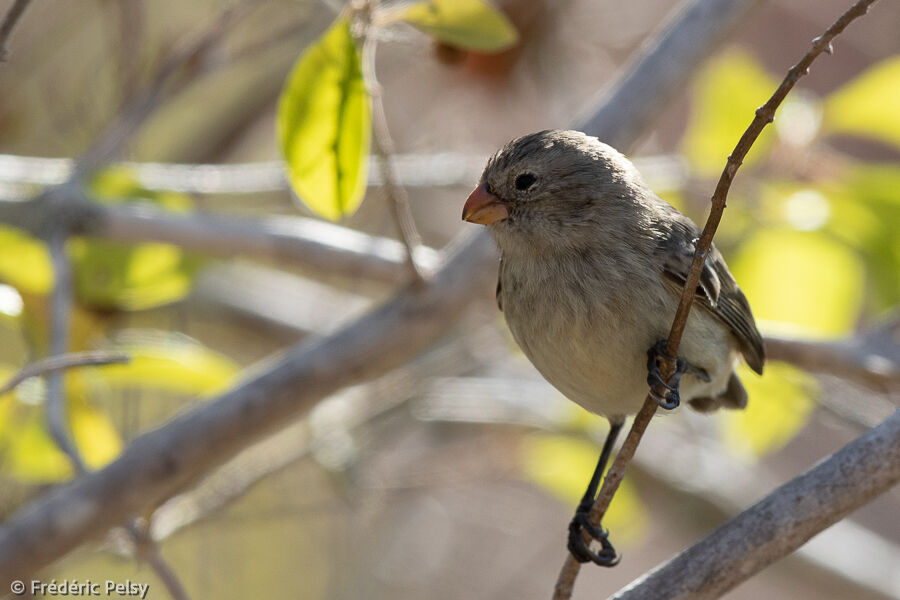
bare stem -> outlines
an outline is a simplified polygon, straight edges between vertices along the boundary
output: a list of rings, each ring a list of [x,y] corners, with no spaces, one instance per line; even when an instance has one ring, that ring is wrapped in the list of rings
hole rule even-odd
[[[797,64],[793,66],[770,99],[756,111],[755,117],[731,153],[712,197],[710,213],[696,247],[691,266],[668,338],[666,350],[669,357],[676,357],[704,264],[725,208],[727,195],[734,177],[744,158],[766,125],[774,120],[775,111],[799,79],[807,73],[812,62],[823,52],[833,52],[831,41],[855,19],[863,15],[876,0],[860,0],[840,17],[820,36],[813,40],[812,47]],[[608,472],[590,514],[590,521],[598,526],[624,476],[625,470],[657,408],[656,402],[649,393],[636,417],[622,448]],[[568,600],[571,596],[575,579],[580,569],[580,565],[569,553],[559,575],[554,591],[554,600]],[[662,361],[661,370],[664,379],[669,379],[675,372],[675,360]],[[661,384],[655,390],[658,396],[666,394]],[[589,535],[585,533],[585,542],[590,543]]]
[[[393,158],[395,151],[394,144],[390,133],[384,108],[382,88],[377,79],[375,68],[375,60],[377,44],[376,36],[372,35],[371,14],[377,7],[377,1],[366,3],[366,10],[361,11],[365,29],[360,36],[363,47],[362,53],[363,75],[371,101],[373,118],[373,146],[382,179],[383,192],[387,198],[402,241],[407,251],[407,262],[415,281],[420,284],[424,281],[424,276],[415,259],[415,251],[421,244],[421,238],[416,227],[405,188],[399,185]]]

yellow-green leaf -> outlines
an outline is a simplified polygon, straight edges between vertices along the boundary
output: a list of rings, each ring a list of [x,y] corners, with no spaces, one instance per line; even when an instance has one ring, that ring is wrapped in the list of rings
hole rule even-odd
[[[522,467],[525,475],[528,479],[544,488],[573,508],[580,500],[589,482],[599,456],[600,448],[596,445],[584,440],[562,435],[534,434],[524,438],[522,449]],[[641,535],[644,521],[643,515],[644,510],[636,491],[627,480],[622,482],[603,521],[604,527],[615,529],[616,535],[628,540],[633,540]]]
[[[440,41],[459,48],[485,52],[496,52],[509,48],[518,42],[518,32],[509,20],[500,12],[483,0],[426,0],[412,5],[401,14],[400,18],[427,34],[432,35]]]
[[[747,409],[740,411],[728,411],[722,414],[722,436],[725,444],[734,452],[746,458],[756,458],[778,450],[791,440],[806,423],[814,406],[811,394],[816,389],[815,380],[800,370],[783,363],[771,363],[766,365],[765,374],[760,377],[741,364],[737,372],[748,393],[749,399]]]
[[[900,112],[893,107],[900,96],[900,56],[896,56],[883,61],[872,67],[828,97],[824,104],[824,127],[826,131],[834,133],[845,133],[874,138],[900,147]]]
[[[148,388],[190,395],[213,395],[230,387],[236,379],[238,368],[234,362],[222,355],[185,336],[171,335],[155,332],[132,332],[129,340],[117,345],[113,348],[132,357],[128,364],[111,365],[98,368],[96,372],[109,386],[121,388]]]
[[[820,231],[805,232],[783,229],[761,230],[742,246],[737,256],[729,262],[737,280],[749,299],[755,315],[770,330],[779,326],[785,330],[804,335],[823,336],[838,336],[852,331],[861,308],[864,277],[864,268],[858,256],[844,245]]]
[[[4,437],[3,470],[13,477],[23,481],[43,483],[65,480],[72,476],[73,470],[70,461],[47,433],[43,406],[25,407],[20,420]],[[69,399],[69,420],[72,434],[81,455],[87,465],[92,468],[102,467],[117,456],[121,448],[121,441],[108,416],[83,402]]]
[[[0,280],[22,292],[40,295],[48,294],[53,285],[53,275],[49,252],[46,245],[24,232],[10,227],[0,226]]]
[[[366,159],[369,148],[371,117],[371,106],[362,76],[359,55],[347,19],[341,17],[331,28],[303,53],[294,66],[279,99],[277,119],[277,132],[291,185],[299,197],[316,213],[332,221],[355,212],[364,196],[366,178]]]
[[[733,50],[725,53],[711,61],[699,75],[693,87],[691,116],[682,144],[682,148],[692,167],[698,174],[706,176],[718,175],[724,167],[727,158],[754,117],[756,108],[762,105],[776,88],[775,82],[753,57],[745,53]],[[744,160],[744,164],[750,164],[764,155],[772,144],[772,133],[768,127],[761,135]]]

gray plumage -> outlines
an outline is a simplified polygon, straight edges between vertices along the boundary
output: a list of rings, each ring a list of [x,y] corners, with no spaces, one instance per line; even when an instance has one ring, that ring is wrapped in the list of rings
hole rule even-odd
[[[700,231],[696,224],[647,189],[635,167],[616,150],[580,132],[552,130],[528,135],[508,143],[489,160],[480,182],[502,204],[509,216],[488,224],[501,250],[497,298],[515,340],[542,375],[567,397],[594,412],[618,421],[639,409],[647,393],[646,351],[657,341],[667,337]],[[754,371],[761,373],[765,359],[763,343],[746,300],[720,254],[714,247],[705,265],[695,304],[689,318],[679,353],[694,368],[681,379],[681,397],[699,410],[745,406],[747,394],[732,371],[741,354]]]

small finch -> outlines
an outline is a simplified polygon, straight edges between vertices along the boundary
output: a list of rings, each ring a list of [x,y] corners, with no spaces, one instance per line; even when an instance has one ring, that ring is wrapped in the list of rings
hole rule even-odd
[[[478,185],[464,204],[463,220],[488,226],[501,251],[497,299],[514,339],[541,374],[567,398],[610,421],[610,430],[592,480],[570,524],[568,546],[576,560],[613,567],[619,560],[603,529],[591,525],[587,517],[609,455],[626,417],[640,410],[650,384],[661,381],[669,392],[656,399],[663,408],[674,409],[682,399],[698,411],[746,407],[747,394],[733,370],[741,356],[754,371],[762,373],[766,353],[748,303],[717,249],[710,249],[680,347],[677,373],[668,383],[661,380],[658,367],[700,232],[696,224],[647,188],[633,164],[613,148],[588,135],[574,131],[547,130],[512,140],[489,159]],[[598,551],[585,545],[582,530],[602,544]]]

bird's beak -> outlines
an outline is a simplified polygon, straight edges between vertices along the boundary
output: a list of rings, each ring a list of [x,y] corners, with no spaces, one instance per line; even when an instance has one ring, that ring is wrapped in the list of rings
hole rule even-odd
[[[485,184],[480,184],[469,196],[464,206],[462,215],[462,219],[469,222],[484,225],[488,225],[507,218],[509,214],[507,206],[495,196],[488,191]]]

